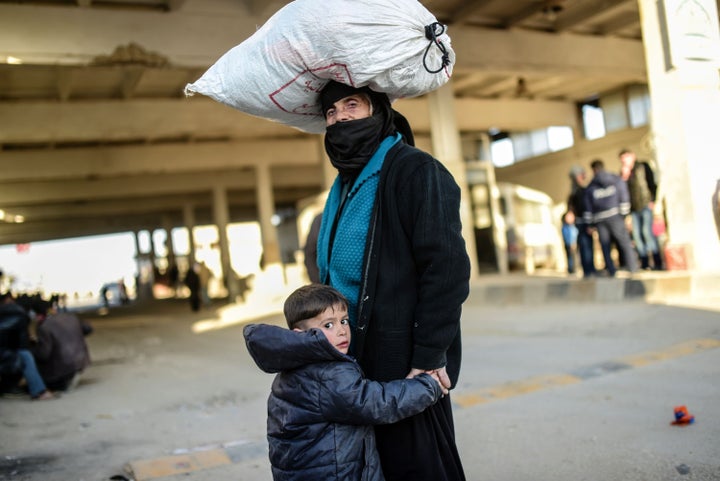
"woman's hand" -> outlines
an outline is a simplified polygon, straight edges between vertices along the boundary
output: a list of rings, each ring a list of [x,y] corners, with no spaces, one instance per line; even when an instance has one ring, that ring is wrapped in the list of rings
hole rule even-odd
[[[429,374],[432,377],[440,384],[443,394],[444,395],[448,394],[449,390],[452,386],[451,382],[447,374],[445,367],[432,370],[411,369],[410,373],[405,378],[412,378],[420,374],[425,373]]]

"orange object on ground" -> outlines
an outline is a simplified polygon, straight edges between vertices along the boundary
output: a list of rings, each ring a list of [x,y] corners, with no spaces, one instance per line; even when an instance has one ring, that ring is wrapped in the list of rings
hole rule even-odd
[[[675,406],[674,411],[675,420],[670,424],[677,425],[683,425],[692,424],[694,421],[694,416],[689,413],[686,406]]]

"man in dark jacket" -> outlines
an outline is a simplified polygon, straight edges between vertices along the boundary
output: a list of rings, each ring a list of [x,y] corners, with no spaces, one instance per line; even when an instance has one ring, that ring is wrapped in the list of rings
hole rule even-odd
[[[447,169],[430,155],[411,146],[413,137],[407,121],[391,108],[387,95],[365,88],[357,89],[331,80],[319,96],[326,121],[325,147],[331,162],[339,174],[329,194],[323,214],[318,244],[318,264],[321,282],[329,284],[341,291],[350,302],[349,316],[354,338],[352,350],[369,379],[388,381],[424,372],[437,374],[447,389],[455,385],[459,375],[461,355],[460,323],[461,307],[469,292],[470,264],[461,230],[460,212],[460,189]],[[394,424],[375,427],[377,443],[384,474],[388,480],[436,481],[464,480],[465,476],[455,442],[451,402],[446,395],[441,401],[419,414]]]
[[[81,374],[90,364],[90,357],[85,337],[92,332],[92,327],[87,323],[81,320],[76,314],[69,312],[57,312],[46,302],[41,302],[34,306],[38,322],[36,343],[32,347],[32,352],[35,358],[38,369],[46,385],[51,389],[57,391],[64,391],[75,387]]]
[[[289,329],[263,324],[250,324],[243,331],[248,350],[259,367],[267,373],[278,373],[273,383],[268,401],[268,440],[274,481],[338,480],[347,481],[384,481],[380,467],[372,424],[393,422],[418,413],[437,401],[443,392],[438,381],[423,373],[415,378],[382,383],[365,379],[359,366],[347,353],[351,338],[347,313],[347,300],[336,290],[327,285],[311,284],[298,289],[287,298],[284,310]]]
[[[584,213],[588,210],[585,203],[586,201],[585,196],[587,185],[585,168],[579,166],[573,166],[570,171],[569,175],[571,182],[571,192],[568,199],[568,210],[574,214],[575,218],[575,225],[578,231],[577,244],[584,278],[594,277],[597,273],[594,263],[594,241],[591,230],[592,224],[587,222],[584,217]]]
[[[624,217],[629,211],[629,199],[627,185],[619,176],[605,171],[604,164],[601,160],[594,160],[591,164],[594,176],[586,191],[586,211],[584,215],[586,221],[594,224],[597,230],[608,274],[613,277],[617,271],[611,255],[612,242],[615,242],[630,272],[635,272],[637,268],[637,260],[628,231],[625,225]]]

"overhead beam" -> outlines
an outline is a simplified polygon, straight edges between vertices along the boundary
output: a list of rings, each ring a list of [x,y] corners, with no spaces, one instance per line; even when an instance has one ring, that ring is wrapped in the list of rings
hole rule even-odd
[[[619,15],[613,19],[600,25],[599,33],[607,35],[616,33],[629,27],[639,27],[640,23],[637,18],[629,15]]]
[[[251,116],[207,98],[190,99],[120,100],[69,102],[26,101],[16,102],[0,102],[0,143],[67,142],[119,141],[174,138],[191,134],[197,138],[225,136],[236,138],[247,138],[289,136],[301,136],[301,132],[288,126]]]
[[[180,211],[187,202],[196,207],[211,205],[211,198],[209,192],[205,193],[193,193],[181,195],[100,200],[79,203],[63,204],[57,203],[15,207],[13,211],[25,217],[27,223],[59,218],[70,219],[85,217],[98,217],[128,215],[133,215],[152,212]]]
[[[185,193],[181,195],[146,197],[133,197],[120,199],[96,200],[84,202],[23,205],[13,207],[13,214],[22,215],[25,219],[25,223],[59,218],[70,219],[86,217],[99,217],[125,215],[153,212],[180,211],[188,204],[192,205],[195,209],[210,208],[213,203],[209,191],[200,193]],[[301,198],[310,196],[319,192],[320,187],[312,186],[305,187],[279,188],[274,190],[274,198],[277,205],[293,203]],[[249,189],[244,191],[234,190],[228,192],[228,201],[230,205],[255,206],[257,200],[255,191]]]
[[[465,52],[464,56],[458,53],[458,58],[463,60],[455,65],[461,72],[472,71],[485,71],[494,73],[523,74],[534,72],[555,75],[578,75],[603,78],[613,77],[642,80],[646,78],[644,54],[642,42],[637,40],[603,37],[596,37],[567,34],[557,34],[520,30],[493,30],[474,27],[459,26],[450,29],[453,49],[458,52]],[[484,48],[476,48],[480,44]]]
[[[0,171],[0,183],[7,182],[73,179],[74,178],[93,179],[132,175],[151,175],[214,171],[248,168],[258,164],[267,164],[273,166],[320,166],[320,159],[317,150],[317,141],[308,139],[288,139],[271,141],[218,142],[186,143],[105,147],[21,150],[0,152],[0,161],[3,167]]]
[[[573,15],[567,15],[555,23],[555,31],[562,32],[571,29],[601,14],[607,15],[619,7],[624,7],[630,2],[637,3],[637,0],[605,0],[601,2],[586,3],[586,8],[582,9],[577,9],[577,13]]]
[[[35,181],[4,184],[0,190],[0,204],[9,209],[17,205],[35,205],[56,202],[71,202],[95,199],[125,198],[129,197],[193,193],[211,190],[214,186],[224,186],[228,189],[253,189],[255,185],[255,173],[251,170],[236,170],[199,173],[185,173],[170,175],[141,175],[130,178],[118,177],[87,180],[70,179],[62,182]],[[272,171],[272,181],[275,188],[288,187],[320,187],[321,179],[317,168],[297,167],[289,167]]]
[[[124,217],[117,220],[111,225],[97,224],[93,221],[76,224],[75,222],[62,222],[44,226],[42,230],[28,229],[19,224],[12,232],[0,231],[0,245],[10,245],[89,236],[156,229],[162,225],[162,220],[160,216],[154,217]],[[249,208],[238,209],[232,208],[229,222],[246,222],[256,220],[256,210]],[[208,213],[207,217],[196,217],[197,225],[212,224],[212,216]],[[178,217],[170,217],[171,222],[181,226],[182,219]]]
[[[534,16],[540,12],[548,6],[547,2],[535,2],[520,10],[516,14],[511,17],[504,20],[502,25],[506,28],[510,28]]]
[[[467,0],[462,2],[460,7],[451,13],[451,17],[450,22],[459,24],[466,23],[470,16],[485,6],[493,2],[493,0]]]
[[[577,122],[575,104],[570,102],[560,102],[519,99],[504,99],[498,100],[470,99],[466,98],[455,102],[456,119],[458,128],[461,132],[471,132],[486,131],[492,128],[511,131],[522,131],[533,130],[553,125],[575,126]],[[426,133],[430,131],[430,120],[429,107],[425,99],[403,99],[396,102],[393,106],[410,120],[412,128],[420,133]]]
[[[175,8],[179,2],[170,2],[170,11],[162,15],[162,21],[155,15],[149,15],[147,11],[89,8],[69,8],[65,7],[0,3],[0,15],[3,25],[0,29],[0,57],[9,55],[21,59],[24,63],[74,65],[91,63],[94,58],[111,54],[117,46],[128,44],[128,32],[132,32],[132,41],[150,51],[157,52],[168,58],[172,65],[199,66],[209,66],[225,52],[253,34],[264,21],[261,17],[250,15],[240,2],[226,2],[213,2],[213,8],[203,7],[204,2],[193,2],[194,8]]]
[[[184,4],[185,4],[186,0],[168,0],[167,5],[168,9],[171,11],[176,11],[181,9]]]
[[[254,139],[245,155],[238,155],[239,146],[229,147],[225,153],[234,158],[257,156],[264,159],[272,157],[285,160],[295,157],[317,159],[317,137],[277,123],[249,116],[212,101],[186,102],[182,100],[131,101],[67,103],[39,102],[0,103],[0,143],[36,143],[41,144],[62,141],[96,141],[104,138],[106,141],[153,138],[174,138],[194,131],[195,138],[214,137],[224,132],[232,138]],[[456,109],[461,112],[479,108],[500,112],[500,124],[512,117],[514,127],[520,129],[537,128],[538,123],[553,115],[533,115],[540,110],[532,107],[531,102],[507,104],[505,100],[465,99],[456,99]],[[395,103],[403,109],[408,105],[408,112],[403,112],[414,127],[429,132],[429,111],[426,98],[400,99]],[[195,162],[208,152],[198,144],[183,144],[172,152],[181,159],[195,156]],[[487,121],[468,116],[463,118],[460,128],[467,131],[488,129]],[[135,152],[128,147],[103,148],[99,153],[115,156],[123,162],[132,162],[129,156],[122,156],[122,152]],[[154,158],[159,159],[163,151],[159,146],[141,146]],[[284,137],[295,137],[299,142],[286,149],[278,139]],[[308,142],[314,146],[314,156],[307,147],[300,148],[301,142]],[[12,151],[0,152],[0,159],[17,154]],[[43,150],[39,155],[51,157],[59,155]],[[271,146],[282,150],[274,154],[264,148]],[[539,106],[559,104],[540,102]],[[512,113],[509,108],[524,109]],[[558,112],[557,105],[548,112]],[[159,154],[154,156],[152,149],[158,149]],[[88,157],[80,154],[79,162]],[[188,154],[183,156],[182,149],[187,149]],[[168,157],[165,163],[176,160]],[[0,180],[5,173],[0,171]]]

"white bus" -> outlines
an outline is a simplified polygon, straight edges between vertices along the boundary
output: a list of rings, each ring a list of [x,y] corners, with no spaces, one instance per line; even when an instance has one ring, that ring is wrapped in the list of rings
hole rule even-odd
[[[480,271],[486,270],[503,272],[521,269],[531,273],[538,267],[557,269],[563,268],[564,253],[559,218],[556,223],[552,199],[545,193],[525,186],[504,182],[495,182],[493,167],[487,162],[469,163],[468,178],[472,203],[478,262]]]

